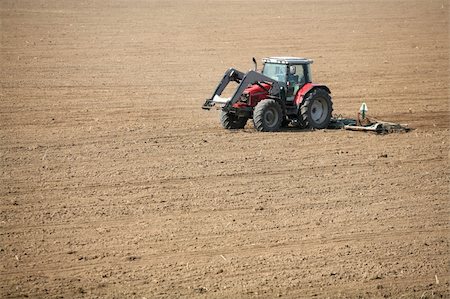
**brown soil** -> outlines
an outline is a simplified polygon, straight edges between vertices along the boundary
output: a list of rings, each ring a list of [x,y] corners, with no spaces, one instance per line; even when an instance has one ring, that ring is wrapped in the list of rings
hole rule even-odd
[[[140,1],[66,1],[4,0],[0,2],[1,59],[0,64],[0,297],[176,298],[181,297],[228,298],[272,298],[278,296],[292,298],[449,298],[449,17],[448,1],[391,0],[307,1]],[[292,129],[277,133],[256,133],[250,121],[244,131],[226,131],[219,126],[218,112],[199,109],[229,66],[246,71],[252,67],[251,56],[295,55],[313,58],[314,81],[327,84],[332,89],[335,113],[354,117],[362,101],[367,103],[370,117],[408,124],[416,130],[403,134],[380,135],[336,130],[308,131]]]

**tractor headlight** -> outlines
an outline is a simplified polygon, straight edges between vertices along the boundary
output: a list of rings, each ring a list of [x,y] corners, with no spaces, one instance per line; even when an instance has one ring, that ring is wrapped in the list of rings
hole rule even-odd
[[[249,98],[249,94],[247,93],[243,93],[240,97],[240,101],[243,102],[247,103]]]

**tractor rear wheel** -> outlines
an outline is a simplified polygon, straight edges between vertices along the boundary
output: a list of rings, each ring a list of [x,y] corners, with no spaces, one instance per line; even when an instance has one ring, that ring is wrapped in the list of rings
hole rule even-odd
[[[256,106],[253,113],[253,120],[255,128],[259,131],[268,132],[278,131],[280,129],[283,119],[283,115],[281,107],[279,103],[272,99],[266,99],[259,102]]]
[[[300,113],[299,118],[301,127],[308,128],[322,129],[327,128],[330,122],[333,109],[332,104],[331,96],[323,89],[319,88],[315,89],[307,95],[300,108]]]
[[[221,110],[220,115],[220,120],[223,127],[223,128],[228,129],[243,129],[245,126],[247,122],[248,118],[244,117],[238,117],[236,114],[228,112]]]

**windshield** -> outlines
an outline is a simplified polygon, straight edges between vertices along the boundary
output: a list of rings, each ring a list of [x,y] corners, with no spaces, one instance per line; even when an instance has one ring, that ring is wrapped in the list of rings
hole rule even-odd
[[[265,63],[262,73],[266,76],[271,78],[280,82],[286,82],[287,65],[281,64],[269,63]]]

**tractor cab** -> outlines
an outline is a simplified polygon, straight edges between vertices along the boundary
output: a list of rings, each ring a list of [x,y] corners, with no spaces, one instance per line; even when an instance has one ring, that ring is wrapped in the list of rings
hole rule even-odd
[[[262,59],[264,66],[263,64],[262,74],[279,82],[286,90],[286,101],[293,101],[298,90],[307,83],[312,82],[310,67],[310,65],[313,61],[309,59],[292,57],[271,57]]]

